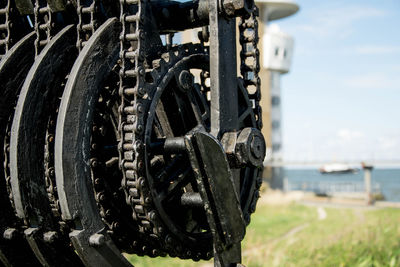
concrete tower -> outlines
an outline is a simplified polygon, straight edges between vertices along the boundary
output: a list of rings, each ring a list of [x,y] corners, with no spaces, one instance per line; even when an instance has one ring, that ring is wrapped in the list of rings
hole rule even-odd
[[[255,0],[260,10],[259,32],[261,44],[259,45],[260,49],[261,65],[260,76],[262,80],[262,98],[261,105],[263,109],[263,117],[264,123],[263,134],[266,138],[268,151],[267,156],[264,162],[265,170],[263,175],[269,182],[272,188],[283,188],[282,147],[281,112],[281,93],[280,76],[285,73],[289,72],[292,59],[294,42],[292,37],[280,30],[276,24],[270,24],[270,21],[287,17],[297,12],[300,8],[295,2],[286,0]]]

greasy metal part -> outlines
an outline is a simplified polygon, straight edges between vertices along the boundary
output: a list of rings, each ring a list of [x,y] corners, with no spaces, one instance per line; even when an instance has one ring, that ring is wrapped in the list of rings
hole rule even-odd
[[[82,266],[81,262],[74,251],[70,246],[69,233],[59,222],[61,218],[53,216],[52,209],[49,201],[45,176],[45,147],[46,131],[50,115],[58,104],[58,97],[62,94],[63,82],[71,67],[77,54],[75,44],[76,32],[73,24],[65,28],[55,36],[36,59],[34,64],[28,74],[20,94],[15,113],[11,137],[10,155],[11,175],[11,182],[16,212],[19,217],[24,220],[27,228],[24,233],[35,254],[44,266]]]
[[[64,219],[74,221],[74,228],[70,235],[74,248],[86,266],[130,266],[129,262],[122,256],[108,234],[100,216],[94,195],[90,172],[90,152],[91,124],[86,123],[92,119],[95,104],[98,98],[93,96],[93,92],[100,90],[99,84],[101,84],[111,69],[118,57],[118,46],[115,46],[119,38],[120,26],[116,19],[108,19],[95,33],[82,50],[71,71],[63,96],[57,121],[57,126],[55,152],[56,174],[57,186],[61,209]]]
[[[154,1],[150,2],[158,28],[163,33],[182,31],[187,29],[191,29],[204,26],[209,25],[209,16],[211,9],[211,7],[208,0],[199,0],[183,2],[161,0],[163,1]],[[254,0],[225,0],[223,1],[218,1],[218,13],[222,16],[229,18],[238,17],[244,15],[249,15],[254,6]]]
[[[254,0],[222,0],[222,6],[223,14],[228,17],[244,16],[248,16],[252,11],[255,5]]]
[[[238,97],[237,93],[236,56],[236,24],[235,19],[227,19],[218,14],[218,0],[213,0],[209,2],[210,14],[210,67],[211,101],[211,132],[214,136],[219,137],[227,131],[235,131],[238,127]]]
[[[0,60],[8,50],[17,42],[28,33],[31,31],[27,19],[19,14],[15,6],[14,1],[10,0],[1,0],[0,3]]]
[[[182,72],[208,68],[208,56],[204,49],[201,45],[189,45],[177,47],[176,50],[162,55],[162,59],[153,62],[159,77],[153,84],[153,89],[148,93],[152,100],[149,106],[145,106],[144,112],[149,111],[144,130],[144,149],[146,173],[146,185],[150,190],[144,190],[139,186],[131,187],[131,193],[138,192],[140,197],[149,200],[152,210],[149,217],[154,233],[159,239],[159,247],[170,255],[182,258],[191,258],[195,260],[208,259],[212,256],[212,242],[206,218],[200,205],[196,207],[180,205],[183,191],[190,192],[195,192],[195,188],[191,188],[195,181],[187,157],[178,154],[185,145],[179,137],[195,128],[204,128],[209,126],[209,107],[197,83],[188,91],[183,91],[176,86],[179,82],[179,77]]]
[[[244,237],[246,227],[240,205],[239,198],[237,194],[235,182],[233,178],[225,152],[219,141],[209,134],[201,132],[197,132],[185,138],[187,150],[190,160],[204,205],[204,207],[214,240],[214,251],[216,259],[215,266],[221,267],[230,266],[241,262],[240,243]],[[209,157],[209,151],[213,151],[213,158]]]
[[[35,46],[36,52],[37,57],[40,53],[41,49],[49,43],[51,38],[54,33],[54,25],[52,19],[52,15],[51,10],[49,6],[46,1],[40,0],[35,0],[34,12],[35,22],[34,26],[36,34]]]
[[[155,89],[149,80],[154,80],[158,77],[152,77],[151,66],[153,60],[158,58],[163,49],[162,43],[154,21],[149,0],[141,0],[137,1],[121,1],[121,13],[120,20],[122,24],[122,30],[120,36],[121,43],[120,58],[121,65],[120,74],[120,92],[119,123],[118,128],[121,139],[118,145],[119,151],[120,167],[123,173],[123,179],[121,183],[126,195],[126,202],[132,209],[132,216],[136,222],[140,238],[145,244],[134,242],[135,249],[139,255],[146,254],[152,256],[164,255],[160,241],[163,228],[153,223],[156,218],[156,213],[153,209],[148,187],[144,178],[146,174],[144,159],[144,125],[146,121],[146,113],[144,112],[149,104],[148,95]]]
[[[34,13],[34,4],[32,0],[14,0],[17,8],[21,15],[29,15]]]
[[[78,36],[77,41],[77,46],[80,51],[98,27],[102,23],[101,19],[99,22],[99,0],[83,1],[85,0],[77,0],[77,12],[79,20],[78,22],[77,29]]]
[[[190,192],[182,194],[180,204],[184,206],[197,207],[203,207],[204,205],[203,201],[201,197],[200,193],[193,192]]]
[[[51,38],[64,27],[69,24],[76,23],[76,13],[74,8],[67,9],[63,9],[57,12],[53,12],[50,5],[56,5],[57,1],[47,0],[31,0],[35,1],[34,12],[34,19],[35,17],[34,29],[37,37],[35,42],[36,56],[38,56],[43,48],[49,43]],[[67,1],[66,6],[67,7],[72,5],[71,1]]]
[[[91,177],[96,200],[102,220],[104,223],[107,231],[119,250],[131,254],[135,252],[132,248],[133,242],[137,242],[137,230],[134,226],[133,220],[130,215],[131,211],[130,207],[120,204],[125,202],[125,195],[121,187],[121,178],[122,174],[118,165],[118,150],[117,146],[119,138],[118,133],[118,102],[119,98],[118,91],[119,87],[116,81],[119,79],[118,72],[118,64],[114,67],[103,80],[104,84],[98,86],[95,88],[101,88],[100,92],[93,90],[91,91],[94,96],[98,98],[93,114],[93,121],[87,120],[86,124],[92,124],[91,147],[90,155]],[[118,43],[115,43],[117,51]],[[98,72],[94,68],[92,72]]]
[[[239,163],[243,164],[247,164],[257,168],[261,168],[265,157],[266,151],[266,146],[264,138],[262,134],[258,129],[252,128],[245,128],[239,134],[235,148],[235,153]]]
[[[260,91],[258,74],[256,7],[250,13],[253,1],[228,0],[216,2],[208,9],[206,0],[184,4],[175,2],[138,0],[138,1],[83,0],[72,4],[76,6],[79,23],[77,27],[78,39],[75,45],[86,54],[76,62],[80,71],[86,68],[90,71],[73,74],[76,95],[68,95],[68,115],[63,115],[70,123],[64,133],[65,140],[71,141],[75,132],[83,132],[90,141],[73,140],[67,144],[76,150],[69,153],[69,161],[59,160],[55,167],[70,163],[69,178],[72,170],[82,174],[74,176],[86,178],[71,181],[66,192],[63,183],[54,183],[54,165],[52,156],[56,108],[47,114],[45,151],[45,177],[41,193],[28,198],[44,198],[43,187],[51,204],[41,208],[39,201],[25,207],[27,214],[34,214],[37,210],[49,217],[59,217],[57,190],[68,196],[67,206],[72,202],[77,204],[63,220],[57,219],[68,233],[73,228],[71,235],[76,250],[86,265],[108,266],[115,262],[128,264],[118,252],[131,250],[139,255],[162,256],[166,254],[197,260],[211,257],[212,249],[211,235],[202,199],[189,161],[182,153],[182,144],[179,137],[191,133],[210,130],[210,99],[214,115],[213,132],[219,139],[231,132],[234,144],[225,147],[233,182],[229,194],[237,193],[245,223],[250,221],[250,213],[254,211],[260,184],[258,164],[263,155],[261,139],[257,132],[261,127]],[[64,0],[37,1],[36,10],[37,54],[66,21],[74,21],[74,14],[65,15],[68,9]],[[173,46],[171,33],[167,35],[165,47],[160,40],[160,34],[209,24],[211,13],[218,16],[210,23],[217,26],[218,35],[212,42],[211,71],[206,46]],[[111,41],[105,32],[86,53],[83,48],[98,26],[119,3],[122,9],[120,19],[122,25],[120,59],[120,83],[106,77],[118,72],[116,33]],[[240,24],[241,64],[242,79],[236,78],[236,67],[225,67],[235,61],[236,48],[226,41],[235,41],[234,28],[225,21],[236,16],[243,16]],[[27,236],[34,236],[31,247],[40,252],[39,239],[49,244],[55,244],[62,234],[52,227],[43,230],[30,227],[26,232]],[[217,267],[231,261],[234,254],[240,262],[240,246],[236,243],[215,251]],[[205,84],[211,73],[214,81],[225,75],[228,89],[212,85],[212,90]],[[119,88],[120,99],[111,101],[104,88]],[[19,227],[7,227],[2,236],[9,238],[18,236]],[[116,197],[123,189],[132,212],[121,208],[121,196]],[[115,154],[107,158],[101,153],[116,151],[119,140],[119,165]],[[120,105],[119,110],[101,106],[103,101]],[[78,106],[90,111],[79,115],[71,106]],[[122,187],[118,188],[119,176],[117,165],[123,170]],[[203,54],[197,62],[185,59],[195,54]],[[201,40],[208,41],[207,27],[203,27]],[[210,158],[220,150],[214,148],[207,151]],[[196,74],[191,69],[201,70],[201,79],[195,78]],[[81,157],[89,158],[83,168]],[[114,117],[114,123],[107,122],[106,117]],[[108,178],[107,169],[116,171]],[[79,129],[75,129],[77,120],[81,117]],[[5,263],[6,255],[0,252],[0,257]],[[254,128],[248,133],[243,132],[246,127]],[[224,223],[230,220],[216,215]],[[131,226],[124,225],[124,221],[132,221]],[[134,228],[137,236],[128,234]],[[235,100],[233,107],[227,98]],[[115,134],[103,134],[111,130]],[[30,225],[36,218],[25,223]],[[43,102],[49,96],[43,95]]]
[[[0,63],[0,92],[1,96],[0,101],[0,147],[3,147],[3,142],[7,133],[5,128],[14,112],[14,106],[24,80],[34,60],[34,43],[35,37],[34,33],[30,33],[23,38],[8,51]],[[15,215],[13,208],[10,201],[7,189],[6,178],[9,182],[10,178],[3,175],[10,173],[5,171],[8,167],[8,162],[4,165],[0,164],[0,257],[0,261],[5,266],[39,266],[40,264],[34,255],[23,234],[22,223]],[[4,161],[5,154],[1,153],[0,160]],[[8,154],[9,147],[8,144],[4,151]]]
[[[121,173],[118,167],[118,150],[116,145],[119,138],[116,134],[118,131],[118,86],[117,82],[119,78],[118,74],[119,66],[114,62],[109,65],[115,64],[104,83],[94,114],[91,145],[91,172],[96,201],[102,219],[108,232],[120,251],[132,253],[132,243],[136,242],[133,233],[137,231],[132,225],[128,207],[121,204],[125,197],[122,191],[120,179]],[[80,51],[98,27],[108,16],[116,13],[115,4],[106,1],[92,0],[78,0],[77,12],[79,20],[77,27],[78,37],[77,46]],[[115,46],[117,47],[119,43],[116,41]],[[92,72],[98,72],[94,68]],[[93,122],[89,121],[86,123],[90,124]],[[117,157],[117,161],[113,160]]]
[[[257,19],[258,15],[258,9],[255,5],[250,16],[242,16],[239,25],[239,31],[240,35],[239,40],[241,46],[240,57],[241,61],[240,70],[243,80],[239,85],[243,87],[247,90],[249,98],[254,104],[253,110],[257,129],[261,130],[262,126],[262,110],[260,105],[261,93],[261,81],[258,74],[259,74],[260,68],[259,51],[257,47],[259,39],[258,32],[258,23]]]
[[[11,4],[10,0],[4,0],[0,1],[0,58],[8,51],[9,47],[10,31],[10,26],[13,24],[10,24],[10,4]]]
[[[48,6],[50,7],[51,11],[52,12],[56,12],[65,11],[68,1],[66,0],[47,0]]]
[[[248,127],[243,129],[238,133],[234,132],[226,132],[221,139],[221,143],[224,148],[226,154],[228,158],[229,163],[232,168],[239,168],[244,167],[247,165],[251,167],[261,168],[265,156],[266,150],[266,146],[264,138],[261,132],[257,129]]]

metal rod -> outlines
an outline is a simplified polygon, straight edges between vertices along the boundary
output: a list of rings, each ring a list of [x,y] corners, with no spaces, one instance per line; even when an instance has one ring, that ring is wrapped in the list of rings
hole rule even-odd
[[[237,78],[236,47],[236,23],[235,19],[227,19],[218,14],[218,0],[209,0],[210,18],[210,72],[211,94],[211,133],[217,137],[228,131],[233,131],[237,130],[238,124],[238,101]]]

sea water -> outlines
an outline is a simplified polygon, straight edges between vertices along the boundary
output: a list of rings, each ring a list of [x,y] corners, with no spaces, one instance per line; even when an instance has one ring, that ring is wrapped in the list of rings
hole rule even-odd
[[[286,168],[284,171],[284,175],[287,179],[288,185],[293,184],[292,185],[304,183],[324,183],[329,182],[329,184],[342,184],[348,182],[356,184],[363,185],[364,177],[364,172],[361,170],[355,173],[335,174],[322,174],[316,169],[296,169]],[[383,195],[386,201],[400,202],[400,168],[397,169],[376,168],[372,170],[372,181],[371,183],[373,187],[378,187],[380,191]]]

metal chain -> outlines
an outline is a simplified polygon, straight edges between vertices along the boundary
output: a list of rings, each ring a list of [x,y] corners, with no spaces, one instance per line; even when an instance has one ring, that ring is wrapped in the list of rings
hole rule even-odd
[[[99,8],[99,0],[95,0],[89,1],[77,0],[77,13],[79,18],[77,28],[77,47],[80,51],[98,27],[98,23],[96,19],[96,14]]]
[[[242,48],[240,54],[241,61],[240,70],[243,78],[244,86],[248,93],[249,99],[254,102],[254,106],[253,110],[255,115],[257,129],[262,130],[262,109],[260,105],[261,95],[261,79],[259,78],[260,64],[258,44],[259,39],[258,32],[258,23],[257,18],[259,14],[258,7],[254,6],[253,12],[248,16],[241,17],[239,25],[240,38],[239,41]],[[257,202],[260,196],[259,191],[262,183],[261,170],[256,170],[257,174],[256,181],[256,186],[249,210],[250,213],[255,212]],[[250,218],[250,214],[245,214],[245,219],[249,224]]]
[[[49,6],[46,1],[36,0],[34,9],[35,23],[34,27],[36,34],[35,46],[35,50],[36,56],[38,56],[42,48],[49,43],[52,36],[52,15],[51,10]]]
[[[259,77],[260,65],[258,43],[259,39],[258,32],[258,23],[257,19],[258,15],[258,8],[255,6],[253,11],[250,16],[242,17],[239,26],[241,51],[240,55],[241,61],[240,70],[244,81],[244,85],[248,92],[249,97],[254,103],[254,113],[256,117],[257,128],[261,130],[262,126],[262,112],[260,104],[261,96],[261,80]]]
[[[142,15],[145,9],[146,0],[122,0],[121,5],[121,20],[122,26],[120,60],[121,67],[120,74],[120,89],[121,103],[119,109],[120,116],[119,129],[121,139],[119,146],[120,166],[123,172],[123,179],[122,184],[126,194],[126,202],[133,207],[133,219],[138,222],[138,232],[157,240],[163,237],[163,228],[160,224],[155,211],[152,206],[151,194],[145,178],[144,146],[143,142],[146,100],[144,97],[147,90],[145,79],[146,69],[142,50],[144,32]],[[257,128],[261,128],[261,109],[259,105],[260,97],[260,80],[258,76],[259,68],[259,53],[257,48],[258,38],[257,11],[256,8],[250,18],[243,18],[240,26],[242,51],[241,56],[241,67],[245,85],[249,93],[249,97],[253,100],[255,105],[254,110],[257,123]],[[141,252],[156,256],[160,252],[155,249],[149,252],[143,247]],[[250,94],[251,86],[255,86],[255,92]],[[252,66],[247,62],[252,56]],[[207,77],[207,73],[203,73],[203,79]],[[258,191],[253,199],[258,199]],[[251,210],[255,209],[255,201],[253,201],[254,206]]]
[[[119,111],[119,127],[120,138],[119,149],[120,167],[123,173],[123,178],[122,185],[126,194],[126,203],[132,207],[132,217],[138,224],[138,229],[139,233],[147,235],[150,239],[159,239],[159,233],[164,230],[156,225],[156,212],[152,210],[151,203],[150,191],[145,180],[144,145],[142,141],[144,133],[144,125],[145,121],[144,117],[145,101],[144,97],[146,92],[144,54],[143,48],[144,36],[144,14],[147,3],[148,4],[147,0],[120,0],[121,16],[120,18],[122,26],[120,60],[121,65],[120,74],[120,86],[119,93],[121,100]],[[140,254],[148,254],[152,256],[158,256],[162,254],[158,249],[150,249],[146,246],[142,246],[141,242],[134,242],[134,249]]]
[[[45,167],[45,174],[46,188],[50,203],[53,215],[61,221],[61,212],[58,199],[55,177],[54,148],[54,143],[56,128],[56,122],[58,114],[58,109],[52,113],[46,128],[45,153],[44,159]],[[88,8],[80,3],[84,0],[77,0],[77,12],[79,19],[79,23],[77,26],[77,48],[80,50],[96,29],[94,19],[97,16],[93,13],[97,10],[95,7],[98,0],[94,0],[88,4]],[[36,27],[40,18],[36,17],[35,29],[44,30],[46,34],[46,39],[41,42],[44,44],[51,39],[51,32],[53,25],[51,25],[51,14],[47,4],[47,6],[41,9],[35,6],[35,9],[49,11],[46,16],[50,19],[42,26]],[[90,20],[87,25],[91,25],[90,31],[87,31],[88,28],[82,23],[88,21],[81,15],[88,16]],[[37,32],[37,37],[44,33],[44,32]],[[41,45],[35,47],[39,52]],[[64,85],[66,84],[68,75],[64,81]],[[41,43],[38,40],[36,44]]]
[[[9,22],[10,13],[9,15],[10,9],[10,1],[12,0],[4,0],[0,2],[0,54],[0,60],[5,54],[9,49],[10,27],[10,20]]]

